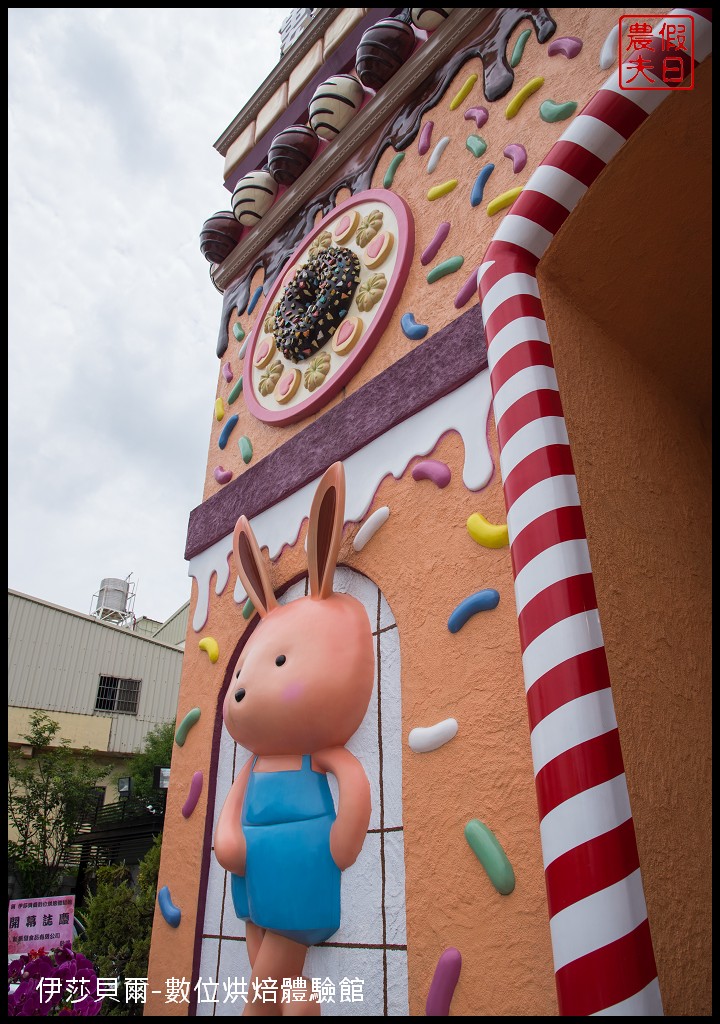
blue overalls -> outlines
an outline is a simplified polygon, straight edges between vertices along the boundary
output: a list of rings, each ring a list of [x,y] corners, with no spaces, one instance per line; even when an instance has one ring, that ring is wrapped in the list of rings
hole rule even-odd
[[[242,812],[242,826],[247,848],[245,877],[231,874],[231,891],[236,915],[306,945],[314,945],[327,939],[338,929],[340,922],[340,888],[341,872],[332,859],[329,841],[330,830],[336,816],[327,776],[312,769],[310,754],[303,755],[301,770],[255,773],[256,756],[249,776]]]

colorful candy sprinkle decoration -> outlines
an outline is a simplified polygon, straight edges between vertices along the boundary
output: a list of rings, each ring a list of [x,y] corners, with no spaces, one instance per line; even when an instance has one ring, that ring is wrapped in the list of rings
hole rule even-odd
[[[476,207],[482,202],[485,186],[495,167],[494,163],[490,163],[483,168],[478,175],[473,185],[470,198],[471,206]]]
[[[408,312],[403,315],[401,319],[401,328],[406,337],[414,341],[421,340],[427,333],[429,329],[428,325],[416,323],[413,313]]]
[[[199,649],[204,651],[208,654],[209,660],[213,663],[217,662],[219,655],[219,646],[215,638],[209,636],[199,640]]]
[[[493,832],[483,823],[477,819],[473,819],[465,826],[465,836],[470,847],[485,870],[492,884],[500,895],[509,895],[515,889],[515,877],[514,872],[505,852]]]
[[[511,119],[515,117],[522,107],[528,98],[541,88],[544,83],[544,78],[539,76],[532,79],[523,87],[519,91],[506,108],[505,115],[507,119]]]
[[[458,179],[452,179],[430,189],[427,194],[428,200],[433,201],[446,195],[453,191],[458,186]]]
[[[485,140],[476,135],[470,135],[466,141],[466,148],[477,158],[484,154],[487,148],[487,144]]]
[[[165,921],[171,926],[175,928],[179,926],[181,919],[181,910],[173,904],[168,886],[164,885],[160,890],[157,897],[160,910]]]
[[[424,266],[430,263],[435,257],[449,233],[451,226],[451,222],[441,222],[437,229],[433,238],[421,255],[420,262]]]
[[[464,257],[460,256],[454,256],[442,262],[432,269],[427,275],[427,282],[431,284],[440,279],[448,275],[456,272],[460,269],[464,262]]]
[[[447,486],[451,479],[451,471],[449,467],[446,463],[436,460],[423,460],[415,465],[412,470],[412,476],[414,480],[429,480],[436,484],[439,488],[443,488]]]
[[[487,211],[488,215],[492,216],[496,213],[512,205],[522,192],[522,187],[516,187],[505,192],[494,199],[488,204]]]
[[[546,100],[540,106],[539,111],[541,119],[549,123],[553,123],[565,120],[572,116],[578,105],[576,101],[570,101],[563,103],[557,103],[551,100]]]
[[[454,610],[448,619],[448,628],[451,633],[456,633],[466,624],[469,619],[479,612],[494,609],[499,605],[500,595],[496,590],[488,588],[475,593],[462,601]]]
[[[518,65],[522,57],[526,44],[532,33],[531,29],[527,29],[521,32],[517,40],[510,59],[510,65],[513,69]]]
[[[467,97],[477,81],[479,75],[475,74],[471,74],[453,99],[450,104],[450,110],[456,110]]]
[[[182,814],[186,819],[190,817],[196,807],[203,788],[203,771],[197,771],[193,774],[187,798],[181,810]]]
[[[393,157],[385,174],[383,181],[383,186],[386,188],[390,188],[393,183],[396,171],[405,156],[405,152],[400,152]]]
[[[440,159],[443,153],[450,141],[450,137],[446,136],[439,141],[435,147],[428,162],[427,168],[427,172],[430,173],[434,172],[438,165]]]
[[[175,737],[175,742],[178,746],[182,747],[186,741],[189,731],[197,722],[200,718],[201,714],[200,708],[196,707],[186,714],[176,732]]]
[[[390,514],[390,510],[388,506],[384,506],[374,511],[365,521],[354,538],[353,543],[353,547],[355,551],[361,551],[387,520]]]

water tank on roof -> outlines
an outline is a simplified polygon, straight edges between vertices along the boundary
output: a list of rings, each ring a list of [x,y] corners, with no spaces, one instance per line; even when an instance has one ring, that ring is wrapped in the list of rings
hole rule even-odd
[[[101,581],[100,589],[97,599],[96,611],[108,610],[117,612],[124,616],[127,609],[127,604],[129,589],[129,581],[115,578],[106,578]]]

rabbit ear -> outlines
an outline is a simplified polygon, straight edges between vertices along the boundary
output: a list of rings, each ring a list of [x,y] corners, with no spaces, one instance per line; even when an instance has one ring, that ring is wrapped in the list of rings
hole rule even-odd
[[[233,551],[236,568],[250,599],[261,617],[265,617],[277,604],[266,565],[254,534],[246,517],[241,515],[236,525],[233,537]]]
[[[311,509],[307,545],[311,596],[325,599],[331,594],[334,573],[339,550],[344,520],[345,498],[345,477],[344,468],[341,462],[337,462],[326,471],[319,484],[313,500]]]

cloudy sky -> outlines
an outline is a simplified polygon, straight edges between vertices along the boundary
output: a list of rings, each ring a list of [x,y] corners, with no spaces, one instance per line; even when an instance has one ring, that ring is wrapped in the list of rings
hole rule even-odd
[[[280,60],[279,26],[291,9],[53,9],[9,8],[9,321],[8,325],[9,533],[9,588],[87,613],[103,577],[131,578],[136,586],[135,614],[164,620],[191,596],[183,552],[189,511],[200,503],[218,365],[215,349],[222,299],[209,280],[209,266],[198,250],[202,222],[216,210],[230,208],[230,195],[222,184],[223,160],[212,144]]]

